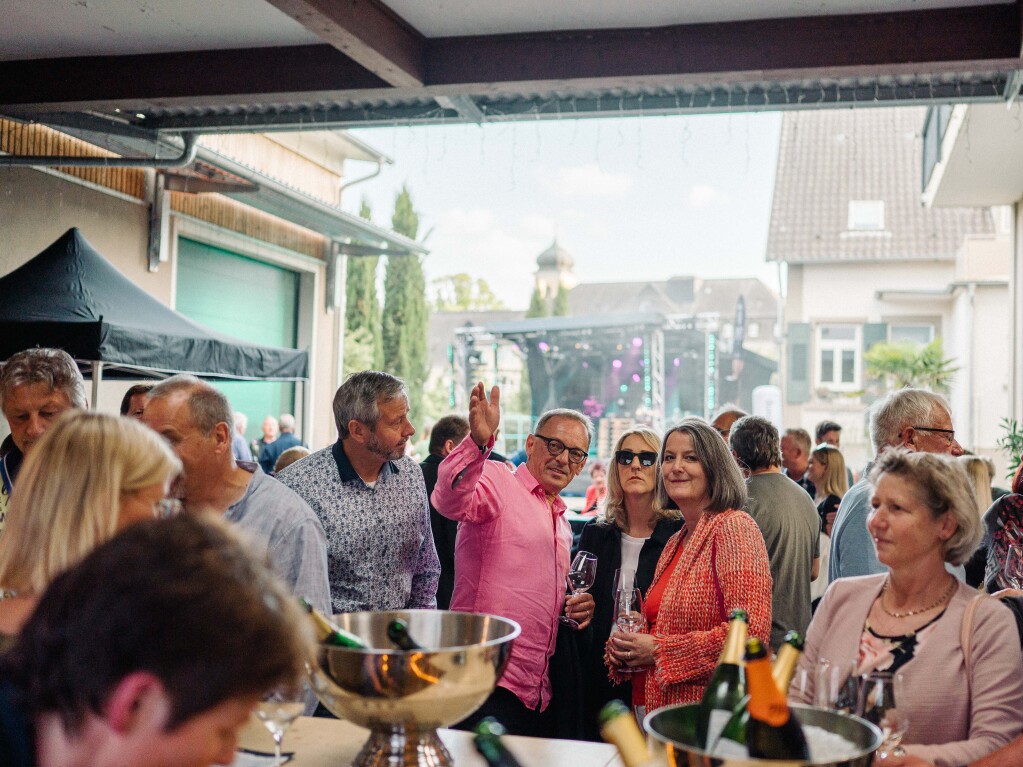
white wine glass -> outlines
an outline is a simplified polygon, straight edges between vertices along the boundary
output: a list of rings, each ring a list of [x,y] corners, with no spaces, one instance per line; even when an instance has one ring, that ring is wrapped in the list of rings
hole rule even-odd
[[[815,667],[814,694],[813,702],[815,706],[843,714],[854,714],[858,705],[859,677],[855,674],[856,664],[855,660],[835,661],[820,657]]]
[[[595,579],[597,563],[597,557],[591,553],[584,551],[579,551],[573,560],[566,578],[568,587],[572,596],[584,593],[592,587]],[[562,615],[559,621],[574,628],[579,628],[579,623],[566,615]]]
[[[642,594],[641,589],[620,589],[616,591],[614,611],[616,628],[621,630],[636,633],[644,633],[647,629],[647,623],[644,612]],[[636,673],[640,669],[627,666],[624,666],[618,670],[622,673]]]
[[[305,686],[301,684],[294,684],[281,686],[270,691],[259,704],[256,710],[256,716],[264,725],[270,733],[274,741],[275,747],[275,767],[282,765],[282,743],[285,732],[298,717],[303,714],[305,707]]]
[[[1011,544],[1007,547],[1004,568],[1004,574],[1007,585],[1015,589],[1023,589],[1023,544]]]
[[[857,715],[876,725],[882,732],[883,740],[876,753],[882,760],[890,754],[898,755],[901,751],[900,744],[908,729],[909,721],[904,690],[904,675],[900,672],[872,672],[861,677],[857,708]]]

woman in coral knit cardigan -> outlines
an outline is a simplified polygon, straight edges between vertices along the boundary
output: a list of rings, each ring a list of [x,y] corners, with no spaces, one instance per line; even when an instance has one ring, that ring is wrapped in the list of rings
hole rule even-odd
[[[629,669],[646,672],[643,685],[633,681],[634,705],[650,710],[669,704],[699,701],[720,656],[727,630],[727,615],[737,607],[748,612],[750,634],[767,641],[770,636],[772,581],[764,539],[754,520],[741,510],[747,500],[744,478],[722,437],[702,418],[686,418],[666,433],[660,453],[658,493],[665,508],[679,508],[685,526],[668,541],[660,557],[644,608],[649,625],[648,633],[615,632],[608,641],[604,655],[613,681],[624,678]]]

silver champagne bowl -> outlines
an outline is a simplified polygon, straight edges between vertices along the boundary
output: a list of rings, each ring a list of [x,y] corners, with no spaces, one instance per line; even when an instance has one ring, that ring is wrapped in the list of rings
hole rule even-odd
[[[451,757],[435,730],[455,724],[474,712],[489,696],[503,672],[520,628],[514,621],[490,615],[434,610],[406,610],[351,613],[333,616],[337,625],[363,639],[368,648],[352,649],[319,645],[317,662],[311,669],[312,688],[321,702],[332,714],[372,730],[369,738],[352,767],[451,766]],[[403,653],[387,638],[386,625],[396,617],[406,622],[410,635],[424,650]]]
[[[698,704],[664,706],[647,715],[644,725],[655,747],[667,752],[669,764],[693,767],[870,767],[873,755],[882,742],[881,732],[873,725],[860,718],[815,707],[792,705],[791,708],[803,725],[812,725],[840,735],[858,747],[857,753],[848,759],[837,761],[774,760],[725,758],[712,756],[694,745],[696,738],[696,719],[699,708]]]

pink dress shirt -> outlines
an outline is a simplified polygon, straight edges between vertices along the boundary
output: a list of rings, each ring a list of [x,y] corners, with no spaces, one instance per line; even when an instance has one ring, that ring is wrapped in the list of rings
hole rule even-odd
[[[439,514],[459,522],[455,551],[455,584],[450,607],[454,610],[492,614],[516,621],[523,629],[514,644],[509,662],[499,684],[515,694],[530,710],[545,710],[552,697],[547,665],[555,647],[559,616],[563,609],[572,535],[568,521],[564,518],[565,504],[556,497],[551,510],[542,488],[522,463],[513,474],[505,465],[484,459],[489,449],[483,453],[468,436],[439,465],[438,480],[431,499]]]

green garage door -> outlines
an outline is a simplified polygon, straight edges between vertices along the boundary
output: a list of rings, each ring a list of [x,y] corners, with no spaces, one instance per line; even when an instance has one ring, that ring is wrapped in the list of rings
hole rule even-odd
[[[178,238],[177,293],[176,310],[206,327],[250,342],[265,345],[295,348],[297,340],[297,318],[299,275],[295,272],[188,239]],[[245,413],[249,419],[247,435],[250,441],[261,436],[261,424],[265,416],[294,411],[295,385],[290,383],[266,382],[217,382],[213,384],[229,398],[235,410]]]

